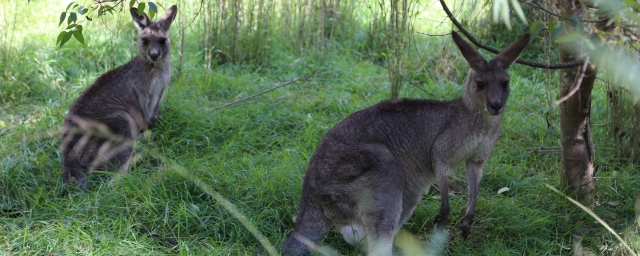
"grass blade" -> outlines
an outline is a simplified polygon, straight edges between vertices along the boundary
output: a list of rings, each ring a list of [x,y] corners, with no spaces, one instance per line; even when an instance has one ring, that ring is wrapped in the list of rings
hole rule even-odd
[[[590,209],[579,202],[570,197],[565,195],[555,188],[548,184],[544,183],[543,184],[556,193],[563,196],[572,203],[576,205],[595,219],[621,242],[629,252],[632,255],[637,256],[638,254],[633,250],[630,247],[605,221],[600,218]]]

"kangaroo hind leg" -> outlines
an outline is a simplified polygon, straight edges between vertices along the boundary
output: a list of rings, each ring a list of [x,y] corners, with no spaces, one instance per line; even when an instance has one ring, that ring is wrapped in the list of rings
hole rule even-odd
[[[287,240],[280,246],[283,255],[306,255],[311,253],[313,249],[309,246],[313,246],[322,240],[322,239],[332,226],[322,212],[321,208],[312,202],[301,203],[300,212],[296,220],[296,227]]]

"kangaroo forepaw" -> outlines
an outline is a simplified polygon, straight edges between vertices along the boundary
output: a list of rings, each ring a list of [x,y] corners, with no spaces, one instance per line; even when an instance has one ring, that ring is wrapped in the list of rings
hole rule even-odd
[[[445,229],[448,223],[448,217],[443,217],[439,215],[437,215],[434,221],[435,226],[437,231],[439,232],[443,232]]]
[[[150,120],[149,125],[148,123],[148,128],[146,129],[150,130],[156,127],[157,118],[156,117],[152,117]]]
[[[463,238],[466,239],[470,232],[470,229],[473,222],[473,217],[471,216],[465,216],[462,221],[460,229],[461,229]]]

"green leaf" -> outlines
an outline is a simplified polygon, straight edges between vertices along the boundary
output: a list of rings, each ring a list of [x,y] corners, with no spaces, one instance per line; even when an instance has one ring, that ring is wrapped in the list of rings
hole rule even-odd
[[[482,208],[486,206],[487,204],[487,200],[478,199],[476,204],[476,208]]]
[[[113,7],[108,5],[103,5],[105,6],[100,6],[98,9],[98,16],[99,16],[103,15],[108,12],[111,13],[112,13]]]
[[[547,24],[547,29],[549,30],[549,34],[553,36],[554,36],[554,32],[556,27],[555,28],[556,24],[555,21],[549,21]]]
[[[583,33],[576,31],[577,32],[570,33],[557,38],[554,41],[557,43],[561,43],[573,41],[581,37],[582,37]]]
[[[632,235],[631,235],[629,239],[632,244],[636,245],[640,244],[640,236],[636,234]]]
[[[636,9],[640,9],[640,5],[634,0],[625,0],[626,5],[627,4],[631,7]]]
[[[563,29],[563,22],[557,22],[555,25],[554,31],[552,35],[553,38],[554,36],[554,38],[559,36]]]
[[[56,43],[56,44],[60,44],[59,43],[65,35],[65,34],[69,32],[65,31],[61,31],[63,32],[60,32],[57,38]]]
[[[72,34],[73,33],[65,33],[60,42],[60,44],[59,48],[60,48],[71,38]]]
[[[529,29],[530,35],[531,33],[531,38],[535,38],[545,27],[544,23],[537,21],[533,23],[532,24]]]
[[[509,19],[509,5],[507,1],[508,0],[495,0],[493,6],[493,18],[494,22],[498,22],[499,18],[502,18],[503,22],[510,31],[511,27]]]
[[[522,21],[525,25],[529,23],[527,21],[525,15],[518,1],[516,0],[511,0],[511,4],[513,8],[518,16]]]
[[[79,25],[75,28],[77,29],[73,31],[73,35],[76,39],[77,40],[84,45],[84,38],[82,32],[82,25]]]
[[[109,12],[109,13],[113,14],[113,6],[109,5],[108,5],[106,6],[105,6],[104,10],[105,12]]]
[[[499,21],[500,9],[505,2],[507,0],[497,0],[493,1],[493,22],[496,23]]]
[[[133,6],[134,6],[136,1],[135,0],[131,0],[129,4],[129,8],[133,8]]]
[[[139,3],[138,6],[138,15],[140,16],[144,13],[145,5],[144,3]]]
[[[624,12],[625,16],[629,17],[630,18],[635,22],[637,23],[640,22],[640,16],[637,16],[639,15],[631,10],[627,9]]]
[[[62,12],[60,16],[59,26],[63,23],[66,17],[66,12]]]
[[[77,16],[75,12],[71,12],[69,15],[68,20],[68,24],[75,23],[76,23],[77,20]]]
[[[78,25],[76,24],[71,24],[64,30],[70,31]]]
[[[576,31],[579,32],[585,31],[584,30],[584,24],[576,15],[572,15],[571,19],[573,20],[576,27]]]
[[[502,9],[501,10],[501,16],[505,25],[509,31],[511,29],[508,4],[507,4],[505,0],[505,3]]]
[[[84,6],[80,6],[78,9],[78,13],[81,15],[82,15],[84,14],[86,9],[85,10]]]
[[[157,14],[157,6],[152,2],[148,2],[147,4],[149,7],[149,11],[150,17],[153,21],[155,15]]]
[[[74,2],[70,2],[66,8],[65,12],[66,11],[70,10],[68,9],[71,8],[72,5],[73,7]]]
[[[152,12],[157,13],[157,8],[156,4],[155,4],[152,2],[148,2],[147,4],[149,7],[150,11],[154,11]]]

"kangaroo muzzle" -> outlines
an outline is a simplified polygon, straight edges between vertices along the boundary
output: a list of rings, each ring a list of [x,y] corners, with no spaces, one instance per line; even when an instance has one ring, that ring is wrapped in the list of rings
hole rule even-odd
[[[161,51],[157,49],[150,49],[148,53],[148,58],[152,61],[157,61],[161,56]]]
[[[502,102],[488,102],[487,105],[486,110],[493,115],[497,115],[502,113],[504,110],[504,104],[503,106]]]
[[[503,112],[507,94],[503,90],[499,85],[490,85],[486,93],[485,108],[490,114],[494,115],[498,115]]]

